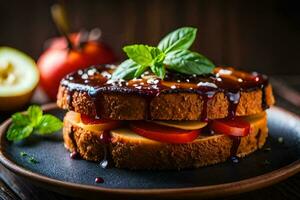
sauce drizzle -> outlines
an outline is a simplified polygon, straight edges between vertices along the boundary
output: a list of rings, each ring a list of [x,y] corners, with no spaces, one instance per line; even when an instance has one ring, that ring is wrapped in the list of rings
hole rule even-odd
[[[77,150],[77,144],[74,137],[75,137],[74,135],[74,131],[72,127],[71,126],[71,131],[69,133],[69,138],[71,139],[73,146],[74,144],[74,148],[73,150],[70,154],[70,158],[75,159],[77,159],[79,156],[79,154]]]
[[[257,147],[259,150],[259,142],[261,134],[261,129],[259,129],[257,135],[255,137],[257,141]]]
[[[240,99],[240,93],[239,91],[234,93],[232,92],[228,92],[226,93],[229,104],[228,107],[228,114],[227,118],[234,118],[236,113],[237,107],[239,103]]]
[[[233,163],[238,163],[239,161],[239,160],[237,156],[239,146],[241,141],[241,137],[236,136],[232,136],[230,137],[232,140],[232,145],[230,151],[230,158]]]
[[[102,168],[106,168],[109,167],[110,154],[109,151],[109,146],[111,142],[111,137],[109,131],[105,131],[101,134],[100,139],[100,140],[103,145],[104,151],[103,150],[104,155],[103,153],[103,158],[100,163],[100,165]]]

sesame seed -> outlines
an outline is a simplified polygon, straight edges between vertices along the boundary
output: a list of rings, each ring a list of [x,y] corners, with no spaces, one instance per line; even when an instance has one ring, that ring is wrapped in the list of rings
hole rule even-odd
[[[84,79],[88,79],[88,75],[86,74],[82,74],[81,78]]]
[[[83,74],[83,71],[82,70],[78,70],[78,74],[81,75]]]

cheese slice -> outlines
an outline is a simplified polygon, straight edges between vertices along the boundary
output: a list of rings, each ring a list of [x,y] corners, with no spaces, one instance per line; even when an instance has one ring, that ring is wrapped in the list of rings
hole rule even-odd
[[[206,126],[207,124],[206,122],[196,121],[150,121],[152,122],[161,125],[171,127],[177,128],[185,130],[195,130],[200,129]]]

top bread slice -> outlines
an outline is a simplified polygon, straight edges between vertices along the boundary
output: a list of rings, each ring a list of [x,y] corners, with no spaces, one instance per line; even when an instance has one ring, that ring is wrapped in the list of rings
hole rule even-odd
[[[205,110],[203,106],[205,102],[202,96],[195,93],[180,92],[178,93],[169,93],[161,94],[151,99],[151,101],[145,97],[138,95],[118,93],[104,93],[97,103],[103,109],[98,117],[107,119],[118,120],[145,120],[150,118],[152,120],[200,120],[202,114]],[[60,108],[70,110],[93,117],[97,114],[93,100],[86,91],[78,91],[70,92],[68,87],[61,85],[57,97],[57,104]],[[269,83],[264,89],[265,96],[263,94],[262,89],[257,89],[250,91],[241,91],[240,95],[240,99],[236,109],[235,116],[244,116],[257,114],[263,111],[263,95],[265,98],[265,103],[268,107],[274,104],[274,99],[271,86]],[[207,101],[207,119],[213,119],[224,118],[228,116],[228,110],[229,102],[227,96],[222,92],[218,92],[212,98]]]

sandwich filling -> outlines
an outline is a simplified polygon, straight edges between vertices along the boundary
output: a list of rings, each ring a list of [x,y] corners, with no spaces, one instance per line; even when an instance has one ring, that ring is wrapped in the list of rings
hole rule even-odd
[[[100,145],[103,145],[104,149],[104,153],[101,160],[101,166],[106,167],[111,153],[108,146],[117,144],[136,145],[142,145],[147,148],[147,146],[160,148],[160,146],[169,144],[178,145],[190,144],[191,146],[200,144],[210,140],[213,141],[219,138],[227,138],[232,141],[229,158],[230,158],[237,162],[237,156],[243,156],[245,152],[240,152],[239,148],[245,148],[247,153],[251,152],[256,149],[261,148],[264,143],[268,131],[267,126],[266,112],[262,112],[258,114],[230,119],[220,119],[210,120],[206,122],[196,121],[136,121],[101,120],[93,118],[87,116],[70,110],[66,115],[64,119],[64,124],[71,124],[72,127],[77,127],[92,134],[100,141]],[[66,141],[71,140],[71,144],[77,144],[75,137],[74,132],[68,132],[68,135],[64,135]],[[75,145],[72,150],[74,153],[82,150]],[[215,148],[215,144],[210,144],[212,149]],[[256,145],[250,145],[248,144],[254,141]],[[219,144],[217,148],[222,148],[222,145]]]
[[[87,116],[70,110],[66,115],[64,119],[73,125],[81,128],[85,130],[101,134],[104,132],[109,132],[118,134],[119,130],[126,131],[157,142],[174,143],[185,143],[192,142],[200,137],[221,134],[237,137],[243,137],[249,135],[253,129],[257,130],[263,128],[260,122],[266,121],[266,112],[262,112],[258,114],[249,116],[239,117],[232,119],[220,119],[210,120],[209,122],[193,121],[136,121],[138,120],[133,121],[101,120],[87,117]]]

